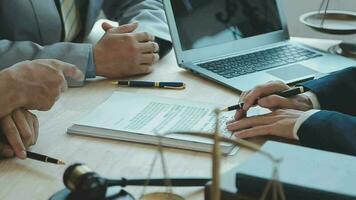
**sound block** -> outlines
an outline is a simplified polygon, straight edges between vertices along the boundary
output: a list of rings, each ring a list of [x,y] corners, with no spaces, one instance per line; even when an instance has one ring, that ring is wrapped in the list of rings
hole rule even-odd
[[[114,198],[110,198],[110,200],[135,200],[135,198],[130,194],[124,190],[119,187],[110,187],[107,192],[106,195],[107,197],[112,196],[114,195],[115,197]],[[66,189],[64,189],[59,191],[49,198],[49,200],[81,200],[83,199],[73,196],[73,195],[70,190]]]

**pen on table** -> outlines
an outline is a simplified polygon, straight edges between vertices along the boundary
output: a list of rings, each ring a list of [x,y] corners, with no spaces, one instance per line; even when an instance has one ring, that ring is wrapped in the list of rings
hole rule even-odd
[[[302,86],[298,86],[279,92],[273,94],[283,97],[291,97],[309,91],[309,89]],[[245,103],[239,103],[239,104],[227,107],[227,108],[220,110],[223,112],[235,110],[242,109],[244,104]]]
[[[48,156],[32,152],[28,151],[26,151],[27,155],[27,158],[39,161],[61,165],[65,165],[65,162],[61,160],[56,159]]]
[[[181,82],[162,82],[144,81],[117,81],[111,83],[116,84],[120,86],[135,87],[154,87],[168,89],[185,89],[185,84]]]

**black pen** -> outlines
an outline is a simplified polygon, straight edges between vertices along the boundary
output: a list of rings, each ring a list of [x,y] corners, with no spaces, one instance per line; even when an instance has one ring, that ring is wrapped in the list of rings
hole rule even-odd
[[[274,94],[283,97],[290,97],[307,92],[309,89],[302,86],[298,86],[279,92],[278,92]],[[227,108],[220,110],[223,112],[225,112],[235,110],[242,109],[244,104],[245,103],[239,103],[239,104],[227,107]]]
[[[168,89],[185,89],[185,84],[181,82],[162,82],[144,81],[116,81],[118,82],[113,82],[113,84],[116,84],[120,86],[135,87],[154,87]]]
[[[65,162],[64,161],[49,157],[49,156],[44,155],[28,151],[26,151],[27,157],[27,158],[39,161],[61,165],[65,165]]]

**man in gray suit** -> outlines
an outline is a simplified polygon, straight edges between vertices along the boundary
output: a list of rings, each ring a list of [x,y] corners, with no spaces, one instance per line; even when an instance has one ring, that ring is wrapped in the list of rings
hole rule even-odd
[[[53,58],[76,65],[85,74],[86,78],[92,78],[97,75],[112,78],[149,73],[152,69],[152,64],[158,61],[159,57],[165,55],[171,48],[169,33],[161,0],[0,0],[0,62],[4,68],[21,61],[43,58]],[[108,19],[117,21],[125,26],[113,27],[104,23],[102,26],[106,33],[96,45],[81,43],[91,30],[102,8]],[[82,82],[71,82],[71,85],[81,85]]]
[[[80,81],[84,79],[84,75],[73,65],[56,60],[50,59],[46,60],[42,59],[33,61],[24,61],[0,71],[0,156],[3,157],[11,157],[15,155],[22,159],[26,158],[26,148],[35,144],[38,134],[38,121],[35,115],[27,110],[47,110],[51,108],[60,95],[67,87],[67,83],[64,76],[69,77],[75,80]]]

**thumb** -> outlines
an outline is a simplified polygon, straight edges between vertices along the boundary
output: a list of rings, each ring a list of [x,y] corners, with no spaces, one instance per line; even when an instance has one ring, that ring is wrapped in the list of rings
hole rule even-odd
[[[110,29],[114,28],[115,27],[106,22],[103,22],[101,26],[102,26],[102,28],[105,32],[109,30]]]
[[[248,113],[246,111],[242,109],[238,109],[236,112],[234,117],[236,121],[240,120],[245,117],[246,117],[246,113]]]
[[[121,33],[130,33],[137,29],[138,25],[138,22],[134,22],[134,23],[122,25],[118,27],[118,31]]]
[[[66,64],[65,66],[64,64],[63,71],[62,69],[64,75],[67,77],[69,77],[77,81],[83,81],[84,79],[84,74],[76,67],[74,65]]]
[[[136,22],[134,23],[122,25],[121,26],[112,28],[108,30],[109,32],[114,33],[130,33],[137,29],[138,25],[138,23]]]
[[[69,77],[75,80],[80,81],[84,80],[84,75],[76,66],[69,63],[64,62],[59,60],[54,59],[51,59],[47,60],[43,60],[49,62],[49,65],[57,70],[62,72],[64,76]]]
[[[84,75],[76,66],[69,63],[66,63],[61,61],[57,61],[58,64],[56,68],[62,72],[65,77],[69,77],[77,81],[81,81],[85,79]]]

